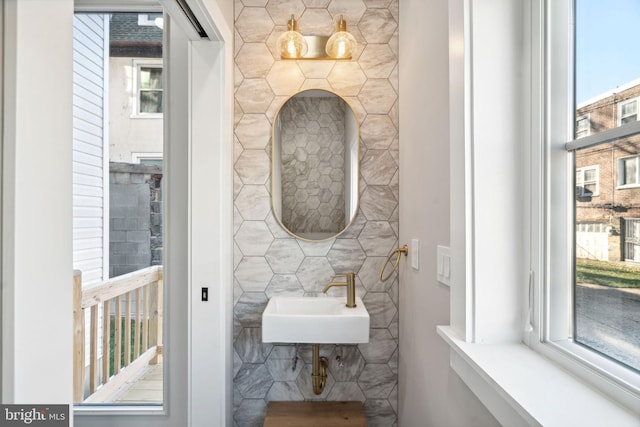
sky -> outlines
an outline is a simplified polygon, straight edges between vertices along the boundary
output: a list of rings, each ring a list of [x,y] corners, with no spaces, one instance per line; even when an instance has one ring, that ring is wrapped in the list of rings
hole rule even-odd
[[[640,0],[576,0],[576,100],[578,104],[599,95],[612,90],[625,83],[640,78]]]

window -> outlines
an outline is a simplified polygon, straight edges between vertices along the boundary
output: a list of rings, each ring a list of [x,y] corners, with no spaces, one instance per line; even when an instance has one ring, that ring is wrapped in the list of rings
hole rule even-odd
[[[590,120],[588,116],[581,116],[583,117],[579,117],[576,121],[576,138],[579,138],[587,136],[590,134]]]
[[[638,102],[637,98],[632,100],[627,101],[619,103],[619,125],[623,125],[629,123],[637,121],[638,113]]]
[[[599,165],[586,167],[576,169],[576,193],[577,197],[591,197],[599,195]]]
[[[163,153],[155,152],[132,152],[132,163],[157,166],[163,167]]]
[[[638,331],[640,316],[640,298],[635,297],[640,281],[640,267],[626,260],[621,250],[621,225],[626,217],[636,217],[640,200],[640,189],[619,193],[617,187],[640,184],[638,156],[629,157],[630,153],[640,153],[640,125],[637,121],[637,95],[640,90],[640,73],[623,73],[630,46],[620,45],[619,29],[640,18],[640,5],[624,1],[625,6],[613,7],[587,0],[545,1],[549,36],[548,52],[543,62],[549,60],[548,91],[544,103],[546,112],[544,125],[549,126],[538,172],[541,181],[547,180],[539,200],[537,230],[540,240],[532,239],[532,265],[536,277],[542,278],[535,299],[537,310],[534,327],[540,340],[532,340],[530,345],[638,414],[640,406],[640,341]],[[577,106],[589,111],[592,124],[597,132],[584,139]],[[581,197],[598,194],[598,203],[587,203]],[[589,230],[584,230],[584,224],[594,225]],[[586,249],[584,242],[592,246]]]
[[[156,26],[162,28],[162,24],[161,23],[163,19],[162,13],[148,13],[142,14],[138,14],[138,26]]]
[[[133,103],[134,107],[134,116],[143,117],[159,117],[162,115],[163,101],[163,91],[162,64],[157,62],[134,60],[136,97]]]
[[[640,186],[640,156],[633,157],[623,158],[618,160],[618,187],[633,186]]]

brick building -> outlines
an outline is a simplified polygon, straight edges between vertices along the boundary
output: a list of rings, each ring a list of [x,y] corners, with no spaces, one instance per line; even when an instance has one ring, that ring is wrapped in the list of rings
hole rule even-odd
[[[577,256],[584,258],[595,258],[613,261],[640,261],[640,134],[630,137],[621,139],[578,150],[575,155],[576,171],[576,190]],[[576,137],[580,138],[637,121],[640,99],[640,79],[579,105],[576,112]]]

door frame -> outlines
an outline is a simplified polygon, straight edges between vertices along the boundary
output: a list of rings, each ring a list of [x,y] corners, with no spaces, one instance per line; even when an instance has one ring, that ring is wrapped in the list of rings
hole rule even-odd
[[[192,426],[209,425],[232,426],[232,350],[233,246],[233,163],[233,52],[232,33],[219,9],[213,3],[194,0],[189,3],[209,36],[208,40],[197,37],[182,16],[165,16],[166,46],[165,66],[168,82],[165,94],[166,106],[165,117],[166,189],[164,209],[166,218],[165,281],[168,285],[165,294],[165,381],[163,410],[121,409],[96,411],[88,408],[75,411],[75,425],[96,427],[112,426],[181,425]],[[172,0],[160,0],[168,13],[178,13]],[[209,301],[201,301],[201,287],[209,288]]]

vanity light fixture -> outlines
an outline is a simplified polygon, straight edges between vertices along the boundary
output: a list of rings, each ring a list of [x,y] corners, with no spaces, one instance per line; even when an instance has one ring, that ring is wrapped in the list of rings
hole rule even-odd
[[[346,29],[346,21],[341,14],[337,22],[337,30],[332,36],[308,35],[302,35],[299,30],[293,14],[287,24],[288,30],[279,37],[276,43],[277,48],[280,53],[282,59],[296,59],[300,60],[311,59],[329,59],[350,60],[352,57],[352,53],[356,46],[356,40]]]

